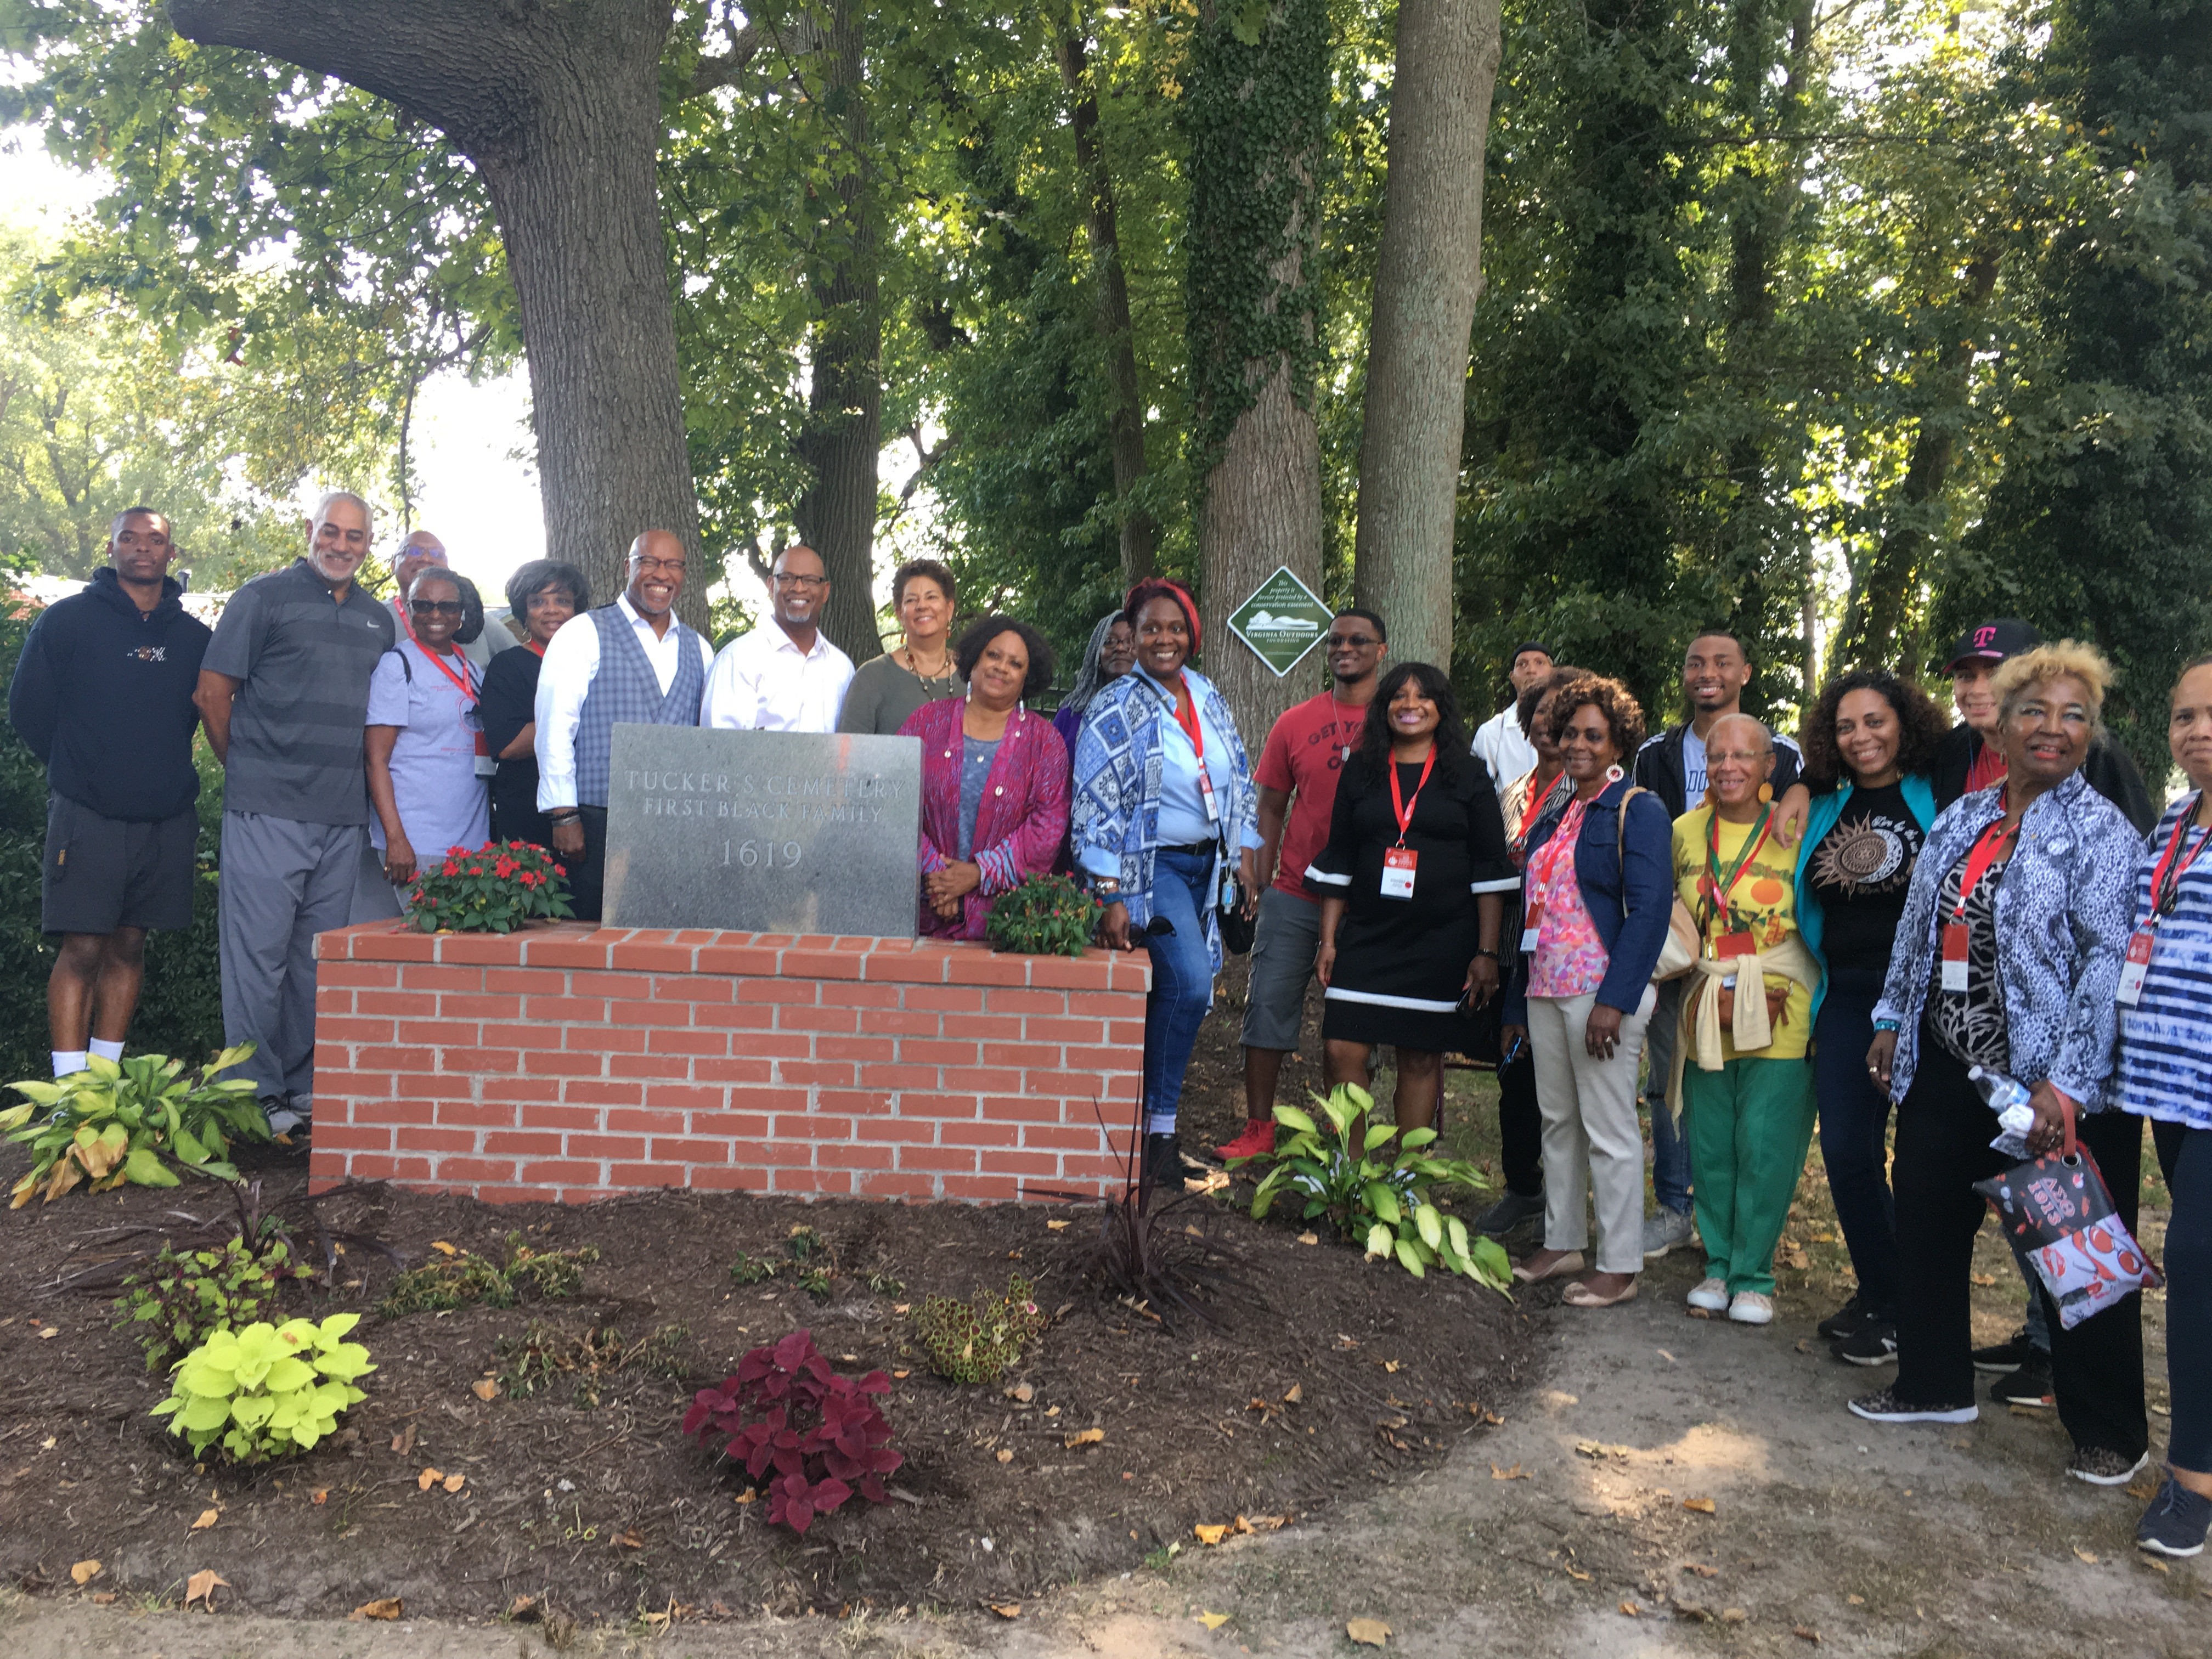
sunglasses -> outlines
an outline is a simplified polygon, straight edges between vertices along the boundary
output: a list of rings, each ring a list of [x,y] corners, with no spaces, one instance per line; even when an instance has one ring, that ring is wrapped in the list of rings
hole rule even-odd
[[[412,613],[418,616],[443,616],[458,618],[464,615],[464,604],[459,600],[410,599],[410,608]]]
[[[1338,635],[1333,633],[1326,636],[1326,643],[1332,648],[1363,649],[1380,642],[1373,637],[1364,634]]]

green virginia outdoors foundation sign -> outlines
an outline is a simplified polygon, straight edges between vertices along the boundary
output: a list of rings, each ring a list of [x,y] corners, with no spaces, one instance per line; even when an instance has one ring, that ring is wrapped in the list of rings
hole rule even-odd
[[[1279,677],[1285,676],[1322,641],[1334,614],[1287,567],[1279,567],[1228,618],[1229,626]]]

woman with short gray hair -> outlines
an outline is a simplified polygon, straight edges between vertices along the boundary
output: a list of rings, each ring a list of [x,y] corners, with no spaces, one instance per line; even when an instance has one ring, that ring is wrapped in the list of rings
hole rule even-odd
[[[550,826],[537,807],[538,769],[534,750],[536,691],[544,649],[555,633],[571,618],[590,608],[588,585],[581,571],[566,562],[541,559],[525,562],[509,578],[505,592],[513,616],[525,625],[524,649],[500,652],[484,672],[481,706],[486,745],[495,764],[490,791],[490,833],[496,841],[517,840],[550,848]]]

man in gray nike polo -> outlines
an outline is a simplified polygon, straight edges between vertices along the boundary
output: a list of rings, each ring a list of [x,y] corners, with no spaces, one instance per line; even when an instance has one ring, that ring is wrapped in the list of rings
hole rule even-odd
[[[227,1042],[258,1045],[241,1073],[252,1079],[273,1132],[306,1129],[312,1116],[316,933],[347,924],[368,818],[362,745],[369,684],[376,663],[396,641],[392,613],[352,580],[369,549],[373,514],[363,499],[347,491],[325,495],[307,526],[308,552],[289,567],[247,581],[226,604],[204,659],[195,699],[226,775],[221,859],[220,963]]]

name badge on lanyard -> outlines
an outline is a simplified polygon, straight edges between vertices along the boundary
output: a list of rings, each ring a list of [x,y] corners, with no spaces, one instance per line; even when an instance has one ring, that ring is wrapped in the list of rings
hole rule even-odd
[[[1524,912],[1523,927],[1518,949],[1521,954],[1533,957],[1537,948],[1543,910],[1542,900],[1535,898],[1528,904]]]
[[[1988,826],[1970,851],[1961,874],[1960,896],[1951,918],[1942,927],[1941,938],[1940,988],[1944,993],[1964,994],[1968,990],[1969,928],[1965,920],[1967,905],[1982,878],[2005,851],[2014,835],[2001,820]]]
[[[2139,1004],[2148,969],[2154,952],[2155,934],[2152,928],[2145,927],[2136,931],[2130,937],[2117,986],[2116,1000],[2119,1005],[2132,1007]]]
[[[2212,835],[2202,835],[2183,857],[2183,848],[2189,828],[2200,817],[2203,797],[2201,793],[2179,818],[2153,875],[2150,913],[2144,925],[2131,934],[2116,990],[2116,1001],[2123,1006],[2138,1006],[2154,952],[2158,924],[2178,905],[2180,881]]]
[[[1198,777],[1199,787],[1206,816],[1209,823],[1218,823],[1219,816],[1215,791],[1201,756]]]
[[[1385,849],[1380,886],[1381,896],[1409,900],[1413,896],[1418,856],[1414,849],[1394,847]]]
[[[1942,935],[1941,988],[1946,993],[1965,993],[1968,988],[1969,930],[1964,924],[1950,923],[1943,927]]]

